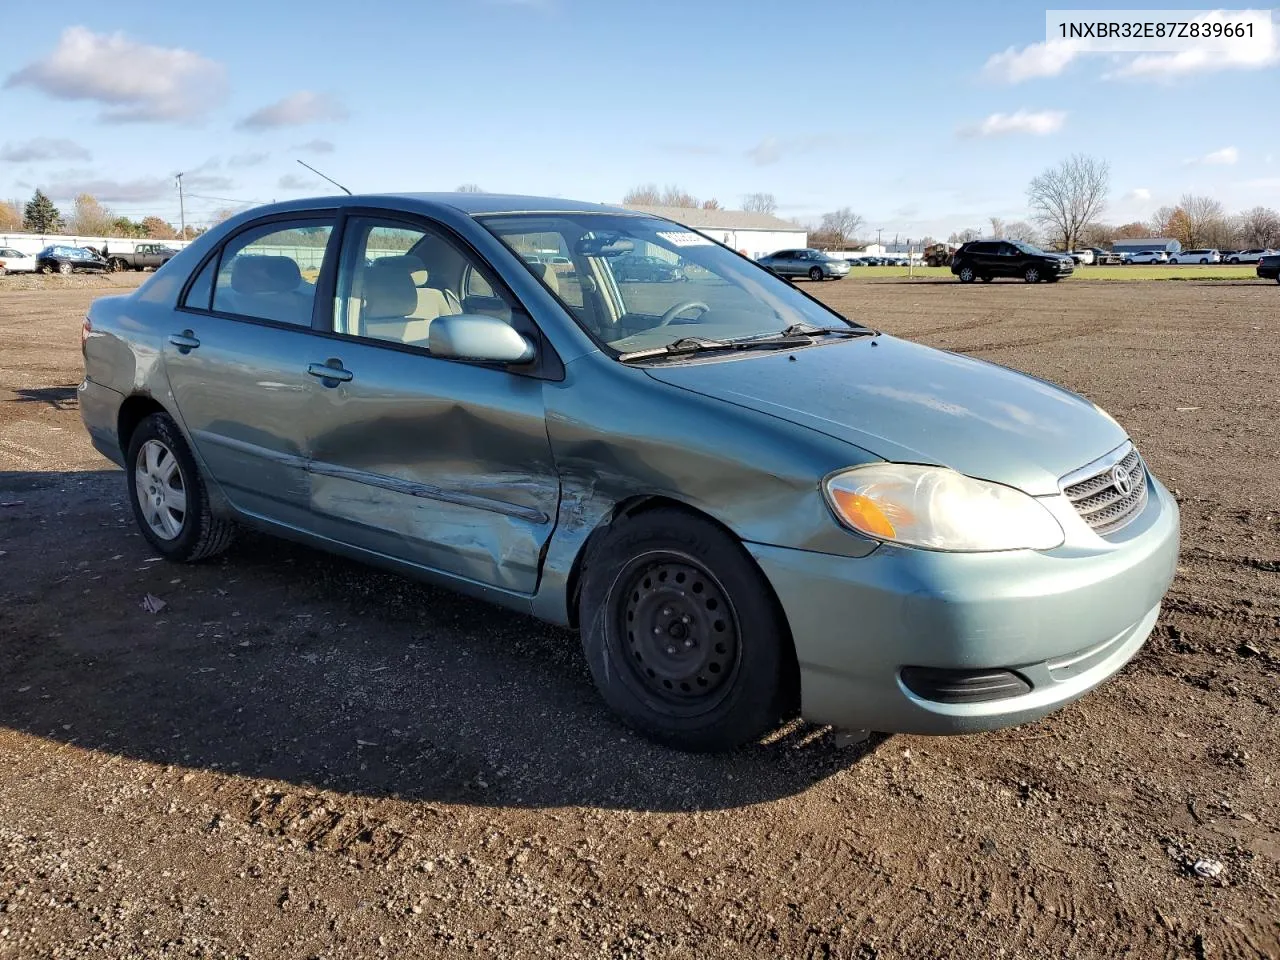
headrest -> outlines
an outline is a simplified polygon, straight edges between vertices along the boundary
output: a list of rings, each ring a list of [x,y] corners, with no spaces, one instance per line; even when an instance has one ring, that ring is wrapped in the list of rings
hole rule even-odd
[[[429,275],[424,263],[420,258],[410,255],[380,257],[375,261],[375,265],[395,265],[409,273],[415,286],[421,287],[426,285]]]
[[[545,263],[531,263],[530,266],[536,273],[540,273],[541,277],[553,293],[559,294],[558,275],[553,265]]]
[[[388,319],[403,319],[413,314],[418,304],[417,291],[407,264],[394,262],[388,264],[387,260],[399,261],[417,258],[397,257],[376,260],[364,273],[364,303],[363,318],[367,320]]]
[[[235,292],[246,294],[280,293],[298,289],[302,279],[297,263],[289,257],[260,255],[239,255],[233,260],[231,286]]]

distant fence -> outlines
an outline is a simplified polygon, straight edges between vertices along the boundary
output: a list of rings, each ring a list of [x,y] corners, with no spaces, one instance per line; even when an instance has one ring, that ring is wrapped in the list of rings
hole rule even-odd
[[[35,254],[50,245],[82,247],[93,247],[100,251],[106,246],[110,253],[132,253],[138,244],[161,244],[176,249],[181,249],[193,241],[110,237],[79,235],[13,233],[0,235],[0,246],[11,247],[27,254]]]

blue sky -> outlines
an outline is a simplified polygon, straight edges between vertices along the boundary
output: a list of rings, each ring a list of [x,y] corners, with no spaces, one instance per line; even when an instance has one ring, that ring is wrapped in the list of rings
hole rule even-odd
[[[824,211],[847,205],[864,215],[868,230],[914,237],[1026,216],[1025,186],[1033,175],[1077,150],[1105,158],[1113,170],[1107,220],[1141,219],[1186,191],[1214,195],[1230,210],[1280,203],[1280,125],[1275,122],[1280,65],[1276,46],[1250,59],[1074,55],[1045,45],[1044,7],[1023,2],[793,5],[742,0],[623,3],[588,0],[377,0],[283,4],[226,0],[218,4],[136,3],[7,6],[0,55],[0,197],[27,198],[37,184],[63,202],[82,189],[95,193],[120,214],[179,216],[172,173],[185,171],[189,222],[200,222],[231,201],[266,201],[332,191],[295,162],[300,157],[356,191],[448,189],[470,181],[488,189],[614,202],[638,182],[672,183],[733,208],[750,191],[774,193],[782,215],[815,221]]]

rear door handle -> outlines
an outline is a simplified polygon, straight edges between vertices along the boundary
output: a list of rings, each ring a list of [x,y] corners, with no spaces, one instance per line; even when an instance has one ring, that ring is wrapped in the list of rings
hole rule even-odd
[[[180,334],[176,334],[170,335],[168,339],[171,344],[177,347],[180,353],[185,354],[199,347],[201,342],[194,336],[194,332],[190,329],[186,329]]]
[[[336,358],[330,358],[324,363],[310,363],[307,370],[308,374],[321,379],[325,386],[333,387],[342,382],[350,382],[353,378],[353,374],[344,368],[340,359]]]

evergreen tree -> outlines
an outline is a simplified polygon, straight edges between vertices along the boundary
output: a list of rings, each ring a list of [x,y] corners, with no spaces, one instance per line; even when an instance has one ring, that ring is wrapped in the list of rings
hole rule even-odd
[[[36,189],[32,198],[25,206],[23,225],[28,232],[45,234],[59,232],[63,227],[63,217],[51,200],[40,189]]]

